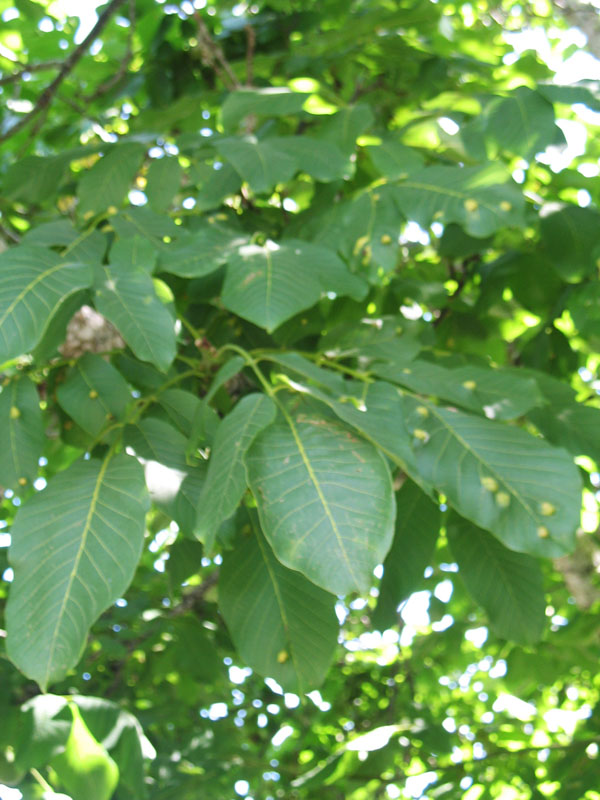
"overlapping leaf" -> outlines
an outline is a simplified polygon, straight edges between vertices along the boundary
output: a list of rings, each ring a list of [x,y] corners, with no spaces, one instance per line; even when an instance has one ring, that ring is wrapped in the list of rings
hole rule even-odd
[[[225,555],[219,581],[219,606],[239,652],[248,665],[262,675],[273,677],[288,691],[304,693],[321,685],[331,662],[337,642],[338,625],[334,609],[335,599],[331,594],[316,586],[300,573],[284,566],[277,560],[261,532],[256,527],[254,532],[246,534],[234,550]]]
[[[463,519],[454,516],[447,527],[449,543],[459,567],[459,573],[475,600],[483,606],[496,633],[501,637],[527,645],[533,644],[539,640],[544,629],[546,604],[541,570],[538,562],[530,556],[507,549],[492,535]]]
[[[45,439],[44,423],[37,389],[30,379],[24,376],[12,380],[3,386],[0,392],[0,424],[2,447],[2,457],[0,461],[0,485],[12,489],[30,485],[37,475],[38,469],[38,460],[41,455]]]
[[[103,460],[78,461],[50,481],[46,490],[35,495],[22,508],[12,529],[13,539],[10,555],[14,578],[6,611],[8,655],[21,671],[44,689],[51,683],[61,679],[77,662],[84,646],[88,630],[103,610],[123,594],[133,576],[142,548],[147,497],[142,470],[136,459],[123,455]]]
[[[67,297],[78,290],[88,287],[92,282],[92,272],[89,266],[75,261],[64,261],[55,253],[44,248],[23,245],[0,253],[0,363],[19,355],[29,352],[39,341],[53,316]]]
[[[148,170],[145,192],[152,209],[159,212],[167,209],[179,189],[183,172],[177,157],[164,157],[152,161]]]
[[[230,257],[222,295],[223,304],[230,310],[270,332],[295,314],[315,304],[324,292],[328,291],[362,300],[368,288],[362,279],[348,271],[344,264],[334,252],[324,247],[294,240],[288,240],[279,245],[269,242],[264,246],[250,245],[240,248],[238,253]]]
[[[112,207],[119,207],[128,191],[139,168],[145,151],[145,146],[132,142],[125,142],[115,146],[105,155],[100,158],[89,171],[85,173],[80,182],[78,191],[79,201],[78,211],[83,216],[104,211]]]
[[[408,387],[421,394],[433,395],[455,403],[465,408],[482,413],[492,419],[511,419],[521,416],[535,406],[543,403],[543,399],[534,379],[520,374],[517,370],[501,370],[470,365],[450,369],[435,363],[419,359],[400,369],[391,365],[377,363],[371,368],[373,373]]]
[[[92,353],[86,353],[71,369],[65,381],[57,389],[57,399],[61,406],[81,428],[95,437],[115,419],[122,419],[128,404],[131,400],[131,393],[126,382],[118,371],[101,357]]]
[[[221,119],[226,130],[234,129],[238,123],[250,114],[255,115],[276,116],[299,113],[309,95],[304,93],[294,92],[284,87],[267,87],[258,89],[242,89],[228,94],[221,108]]]
[[[176,340],[173,319],[167,309],[158,298],[151,278],[146,272],[140,269],[130,272],[116,265],[98,268],[95,294],[97,310],[114,324],[133,351],[141,360],[150,361],[163,371],[167,370],[173,360],[176,350]]]
[[[416,401],[406,398],[405,403],[412,411],[407,423],[414,436],[414,450],[417,467],[424,480],[447,496],[449,502],[461,515],[494,534],[510,549],[542,556],[556,556],[570,551],[574,547],[576,529],[579,523],[581,483],[577,469],[568,454],[529,434],[521,428]]]
[[[528,160],[538,152],[543,151],[547,145],[553,143],[561,132],[555,125],[554,111],[551,103],[539,93],[521,85],[507,97],[494,102],[486,115],[486,138],[498,148]],[[494,157],[496,153],[491,153],[490,158]]]
[[[210,274],[224,264],[234,252],[248,240],[244,234],[213,221],[206,221],[203,226],[198,230],[179,237],[176,243],[164,248],[160,256],[160,269],[169,273],[188,278],[199,277]]]
[[[243,398],[221,422],[217,430],[209,463],[207,478],[198,502],[198,517],[196,535],[204,543],[209,551],[220,524],[234,512],[246,488],[246,478],[244,460],[247,451],[258,434],[275,419],[276,408],[272,400],[264,394],[252,394]]]
[[[294,174],[298,168],[296,159],[275,147],[267,141],[259,141],[254,137],[249,136],[244,138],[233,138],[222,140],[219,144],[219,149],[222,154],[231,164],[239,174],[243,180],[247,181],[252,191],[259,193],[272,191],[276,184],[288,181]]]
[[[277,557],[284,565],[301,572],[318,585],[329,591],[342,594],[369,587],[373,568],[383,560],[392,541],[395,505],[389,470],[383,456],[368,442],[358,437],[323,410],[307,402],[297,401],[258,436],[247,455],[247,464],[249,483],[257,502],[262,528]]]

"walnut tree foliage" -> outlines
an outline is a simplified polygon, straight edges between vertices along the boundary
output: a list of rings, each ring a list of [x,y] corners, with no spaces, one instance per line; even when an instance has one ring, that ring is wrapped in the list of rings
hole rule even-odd
[[[116,0],[99,7],[87,34],[49,0],[0,0],[0,545],[0,784],[18,787],[24,798],[99,800],[274,798],[543,798],[597,800],[598,603],[595,487],[600,483],[600,420],[597,373],[600,333],[599,94],[592,81],[560,86],[534,49],[512,49],[510,31],[546,31],[558,61],[568,21],[546,1],[456,4],[444,0],[258,0],[254,3]],[[565,148],[571,131],[589,134],[585,152]]]

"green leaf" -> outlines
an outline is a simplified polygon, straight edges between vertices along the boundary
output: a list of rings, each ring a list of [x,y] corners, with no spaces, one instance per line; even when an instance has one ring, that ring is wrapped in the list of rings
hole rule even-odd
[[[59,404],[76,423],[93,437],[98,436],[110,423],[112,419],[119,420],[124,418],[127,407],[132,399],[130,390],[125,380],[117,370],[100,356],[92,353],[86,353],[70,370],[65,382],[58,386],[56,393]]]
[[[307,136],[286,136],[270,138],[264,141],[268,146],[273,147],[279,152],[288,155],[296,161],[297,168],[321,181],[326,182],[342,179],[351,172],[352,166],[349,160],[334,143],[323,141]]]
[[[144,751],[152,751],[152,746],[146,738],[139,722],[134,716],[121,708],[118,704],[102,698],[73,695],[68,699],[77,706],[83,719],[91,734],[117,764],[119,772],[119,793],[126,791],[135,799],[146,797],[146,790],[144,778]]]
[[[194,419],[199,410],[202,401],[193,393],[181,389],[173,388],[161,392],[158,397],[158,402],[165,412],[167,418],[172,423],[186,436],[190,435],[193,425]]]
[[[136,424],[127,426],[124,435],[126,444],[134,450],[137,457],[149,461],[153,461],[173,469],[186,471],[188,467],[185,456],[186,438],[169,424],[163,420],[147,417]]]
[[[55,195],[58,187],[61,183],[68,166],[68,160],[63,155],[49,157],[27,156],[12,163],[3,179],[3,193],[14,200],[19,200],[33,204],[42,203]]]
[[[206,220],[200,230],[184,234],[175,243],[164,247],[160,255],[159,266],[160,270],[183,277],[190,278],[205,276],[213,272],[226,263],[230,256],[248,240],[246,236],[214,221]]]
[[[50,480],[47,488],[30,498],[19,511],[13,527],[10,562],[14,570],[14,577],[6,610],[7,652],[14,664],[44,690],[51,683],[61,679],[79,660],[90,626],[108,606],[124,593],[133,575],[142,549],[147,496],[141,466],[125,454],[103,460],[79,461]]]
[[[38,461],[42,453],[45,439],[45,430],[43,417],[40,408],[40,400],[36,386],[27,376],[13,378],[1,388],[0,395],[0,425],[3,455],[0,461],[0,485],[14,490],[32,484],[38,473]]]
[[[219,150],[239,174],[249,185],[253,192],[260,193],[272,191],[276,184],[286,182],[294,175],[298,168],[297,160],[269,143],[269,141],[258,141],[255,137],[249,136],[244,138],[231,138],[222,140],[219,144]]]
[[[149,274],[153,273],[157,262],[158,252],[156,248],[152,242],[140,235],[136,235],[132,237],[124,239],[120,238],[115,241],[110,251],[110,263],[124,271],[130,271],[141,270]]]
[[[295,92],[283,87],[267,87],[259,89],[242,89],[228,94],[221,108],[221,119],[225,130],[234,130],[249,114],[265,116],[279,116],[299,113],[309,95],[304,93]]]
[[[397,608],[407,597],[421,585],[426,567],[431,564],[441,522],[441,516],[438,504],[433,502],[414,482],[407,480],[396,495],[397,509],[396,529],[393,544],[384,562],[384,573],[379,589],[378,601],[371,619],[373,626],[381,631],[398,623]]]
[[[500,637],[526,645],[533,645],[541,638],[545,625],[545,611],[546,605],[542,575],[538,561],[530,556],[507,549],[500,542],[487,532],[465,520],[454,516],[447,526],[447,533],[450,546],[459,568],[459,573],[473,598],[484,607],[489,617],[491,626]]]
[[[179,160],[175,157],[165,157],[158,159],[152,159],[147,175],[147,181],[144,191],[148,199],[149,204],[152,209],[159,212],[166,210],[179,190],[183,172]]]
[[[158,299],[152,280],[148,274],[139,269],[134,272],[128,272],[118,266],[112,265],[99,268],[96,284],[95,299],[97,310],[113,323],[137,357],[155,364],[161,371],[166,372],[174,358],[176,350],[176,339],[173,319],[167,309]]]
[[[361,278],[350,273],[335,253],[323,247],[295,240],[288,240],[279,245],[268,243],[264,246],[250,245],[241,248],[238,254],[230,257],[221,300],[226,308],[270,332],[298,312],[314,305],[325,291],[329,291],[359,299],[365,296],[367,287]]]
[[[406,424],[414,435],[414,452],[418,469],[424,480],[447,496],[449,503],[462,515],[480,527],[490,531],[512,550],[548,557],[561,555],[573,549],[580,515],[581,482],[577,469],[566,452],[556,448],[516,427],[406,398],[405,402],[412,411]]]
[[[35,696],[21,706],[19,724],[19,736],[15,748],[15,760],[18,765],[26,770],[44,767],[51,758],[64,750],[72,725],[72,715],[69,709],[65,698],[49,694]]]
[[[575,455],[589,455],[595,462],[600,463],[600,409],[580,403],[573,402],[568,404],[554,405],[532,410],[526,415],[549,441]]]
[[[245,366],[245,360],[242,356],[235,355],[219,368],[213,379],[209,389],[204,398],[204,403],[209,403],[219,389],[241,371]]]
[[[371,367],[371,371],[378,376],[391,380],[409,388],[418,393],[436,396],[457,404],[467,409],[479,412],[492,419],[513,419],[521,416],[535,406],[543,403],[543,399],[534,379],[520,374],[516,369],[495,369],[469,365],[450,369],[435,363],[417,359],[407,366],[400,369],[384,364],[376,364]]]
[[[408,219],[415,220],[423,227],[427,227],[436,220],[445,224],[455,222],[461,225],[469,235],[483,238],[501,228],[522,225],[524,203],[522,193],[501,164],[492,164],[482,167],[462,167],[434,166],[412,173],[408,179],[399,184],[396,195],[399,206]]]
[[[223,419],[219,425],[211,451],[207,477],[198,504],[198,520],[195,534],[210,552],[217,531],[222,522],[233,514],[246,489],[246,478],[244,460],[246,453],[258,434],[275,419],[276,407],[272,400],[264,394],[250,394],[239,401],[231,412]]]
[[[304,693],[319,686],[325,678],[337,645],[338,624],[334,609],[335,598],[329,593],[317,587],[301,574],[285,567],[277,560],[258,526],[253,526],[254,530],[245,534],[234,550],[225,554],[219,580],[219,606],[239,653],[249,666],[260,674],[274,678],[288,691]]]
[[[52,765],[63,784],[74,800],[110,800],[119,782],[119,769],[104,747],[94,738],[84,721],[77,706],[71,702],[70,706],[73,716],[72,728],[64,752],[53,759]]]
[[[485,136],[488,141],[493,142],[500,151],[504,151],[528,160],[554,142],[556,135],[561,132],[556,128],[553,106],[541,94],[522,85],[511,92],[509,96],[495,101],[486,112],[486,125]],[[494,158],[497,154],[492,152],[489,157]]]
[[[342,109],[324,121],[318,129],[318,136],[335,144],[345,154],[350,154],[355,150],[357,138],[372,125],[374,118],[368,105],[360,104]]]
[[[147,238],[156,243],[166,237],[175,237],[181,234],[181,230],[168,215],[157,213],[147,206],[137,207],[128,205],[124,210],[110,218],[110,224],[121,239],[127,239],[140,235]]]
[[[204,550],[201,543],[181,536],[178,536],[175,542],[169,549],[169,558],[167,562],[167,571],[173,585],[178,587],[193,575],[199,573],[201,569],[201,562]]]
[[[277,557],[284,565],[301,572],[319,586],[338,595],[355,590],[363,591],[370,586],[373,568],[383,560],[392,541],[395,505],[389,470],[383,457],[371,444],[360,438],[321,409],[307,402],[297,401],[288,410],[284,409],[275,422],[259,435],[246,456],[249,484],[257,502],[262,528]]]
[[[424,159],[418,150],[404,145],[394,139],[386,138],[378,145],[370,145],[365,149],[379,173],[390,180],[405,178],[410,173],[424,165]]]
[[[202,165],[202,169],[196,171],[201,187],[196,197],[196,204],[195,209],[199,211],[207,211],[217,208],[227,196],[238,194],[242,181],[239,174],[233,167],[223,163],[219,169],[206,165]]]
[[[75,262],[64,261],[56,254],[41,247],[19,246],[0,253],[0,363],[28,352],[40,341],[50,321],[66,298],[73,293],[92,284],[92,272],[90,266]]]
[[[598,241],[598,230],[600,226],[600,214],[592,208],[582,208],[575,206],[566,206],[556,212],[545,215],[540,219],[541,239],[543,251],[560,277],[567,282],[577,282],[596,271],[596,263],[600,253],[600,245]]]
[[[131,142],[125,142],[114,146],[108,152],[98,160],[90,170],[85,173],[79,183],[78,192],[79,203],[78,212],[81,217],[91,216],[99,212],[105,211],[112,207],[119,208],[130,188],[142,161],[145,151],[145,146]]]

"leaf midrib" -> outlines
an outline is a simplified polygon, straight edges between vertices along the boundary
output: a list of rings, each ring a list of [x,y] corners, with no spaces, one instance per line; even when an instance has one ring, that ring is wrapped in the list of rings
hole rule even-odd
[[[101,468],[97,477],[81,537],[80,543],[67,584],[52,636],[47,658],[44,682],[42,688],[44,692],[51,678],[51,667],[58,639],[58,635],[72,589],[73,583],[77,575],[78,567],[86,545],[88,536],[105,474],[113,454],[109,453],[102,464]]]

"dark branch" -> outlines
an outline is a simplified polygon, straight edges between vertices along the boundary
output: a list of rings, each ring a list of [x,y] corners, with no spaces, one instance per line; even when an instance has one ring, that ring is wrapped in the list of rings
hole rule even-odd
[[[81,44],[76,47],[67,59],[63,63],[57,76],[43,91],[33,109],[7,131],[4,135],[0,136],[0,143],[12,137],[25,127],[43,111],[49,107],[61,84],[74,68],[94,41],[105,27],[110,19],[120,6],[124,4],[127,0],[112,0],[101,15],[93,28]]]

